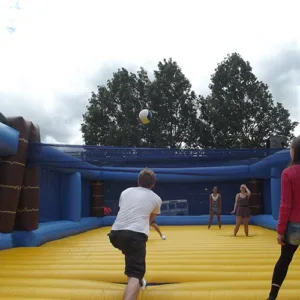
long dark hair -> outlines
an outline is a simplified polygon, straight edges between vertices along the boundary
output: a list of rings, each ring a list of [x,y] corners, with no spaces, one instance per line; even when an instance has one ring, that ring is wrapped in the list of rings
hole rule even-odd
[[[295,138],[292,142],[290,147],[291,147],[292,150],[293,148],[294,154],[290,165],[300,164],[300,137]]]

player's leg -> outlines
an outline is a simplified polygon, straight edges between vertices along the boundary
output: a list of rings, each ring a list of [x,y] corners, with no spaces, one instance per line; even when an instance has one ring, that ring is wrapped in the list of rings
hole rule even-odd
[[[289,267],[290,264],[293,258],[294,254],[298,248],[298,246],[295,246],[288,243],[287,243],[283,246],[281,246],[281,254],[274,268],[271,288],[268,300],[273,300],[277,299],[278,294],[282,284],[284,281],[286,277]]]
[[[218,211],[217,218],[218,223],[220,230],[221,228],[221,215],[220,211]]]
[[[249,232],[249,217],[244,217],[243,221],[244,225],[244,231],[246,236],[248,236]]]
[[[210,229],[214,215],[213,209],[212,211],[211,209],[210,213],[208,227],[208,229]]]
[[[124,296],[124,300],[137,300],[139,295],[140,289],[140,283],[139,279],[138,279],[134,277],[128,277],[127,285],[125,289]]]
[[[124,248],[125,260],[125,273],[128,278],[128,282],[126,287],[124,296],[124,300],[134,300],[138,299],[138,296],[141,288],[146,288],[146,282],[144,279],[146,268],[146,244],[147,238],[140,234],[136,234],[133,238],[127,240]]]
[[[151,225],[156,231],[159,235],[160,235],[161,239],[165,240],[166,239],[165,235],[163,235],[159,227],[156,223],[152,223]]]
[[[110,231],[110,233],[106,235],[109,237],[110,242],[113,246],[114,247],[120,250],[121,252],[122,250],[122,233],[119,231]]]
[[[273,300],[277,299],[278,294],[281,287],[287,275],[290,264],[292,261],[295,253],[299,247],[300,243],[300,228],[299,224],[289,223],[287,230],[284,237],[284,243],[286,244],[281,246],[281,254],[274,268],[271,288],[268,300]]]
[[[234,230],[234,236],[236,236],[239,230],[240,226],[242,222],[242,217],[240,216],[236,216],[236,224]]]

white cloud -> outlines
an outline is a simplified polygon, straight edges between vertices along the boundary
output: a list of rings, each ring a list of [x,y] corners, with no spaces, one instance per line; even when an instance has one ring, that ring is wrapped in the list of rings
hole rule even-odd
[[[298,32],[298,1],[268,1],[254,1],[212,0],[208,1],[130,0],[93,0],[62,0],[29,0],[19,1],[20,10],[10,8],[16,1],[0,0],[0,97],[1,111],[6,115],[21,115],[34,122],[40,124],[44,142],[81,143],[80,124],[90,92],[95,89],[97,84],[104,83],[115,69],[122,66],[143,66],[150,70],[154,68],[159,60],[171,57],[177,61],[198,92],[205,92],[214,69],[227,53],[238,52],[252,64],[257,74],[267,79],[271,87],[274,82],[267,69],[272,66],[262,63],[268,60],[274,63],[282,48],[293,42],[296,46],[300,39]],[[300,107],[298,81],[291,83],[300,75],[300,71],[292,76],[288,85],[283,86],[282,91],[290,88],[292,97],[297,98],[294,103]],[[15,27],[15,33],[9,33],[6,27]],[[274,91],[275,100],[285,101],[277,98]],[[277,92],[278,97],[283,93]]]

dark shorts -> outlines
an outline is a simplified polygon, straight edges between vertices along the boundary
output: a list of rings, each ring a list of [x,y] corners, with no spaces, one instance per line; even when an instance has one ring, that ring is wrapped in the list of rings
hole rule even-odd
[[[212,207],[210,212],[214,214],[219,215],[220,213],[220,207]]]
[[[142,280],[144,277],[146,270],[146,244],[148,237],[144,234],[132,231],[121,230],[119,231],[112,231],[108,234],[110,241],[113,246],[121,251],[125,256],[125,274],[129,277],[133,277]]]
[[[248,206],[238,206],[237,209],[236,216],[238,216],[244,218],[249,218],[251,214],[250,211],[250,207]]]
[[[295,246],[299,246],[300,244],[300,223],[297,223],[289,222],[287,228],[284,239],[288,243]]]

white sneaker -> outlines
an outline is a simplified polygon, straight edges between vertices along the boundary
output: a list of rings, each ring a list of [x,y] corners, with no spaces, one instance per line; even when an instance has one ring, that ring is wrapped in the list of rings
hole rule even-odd
[[[166,240],[166,236],[164,235],[162,235],[161,238],[162,240]]]
[[[143,290],[147,289],[146,288],[147,283],[145,279],[142,279],[141,282],[142,286],[141,284],[141,289]]]

